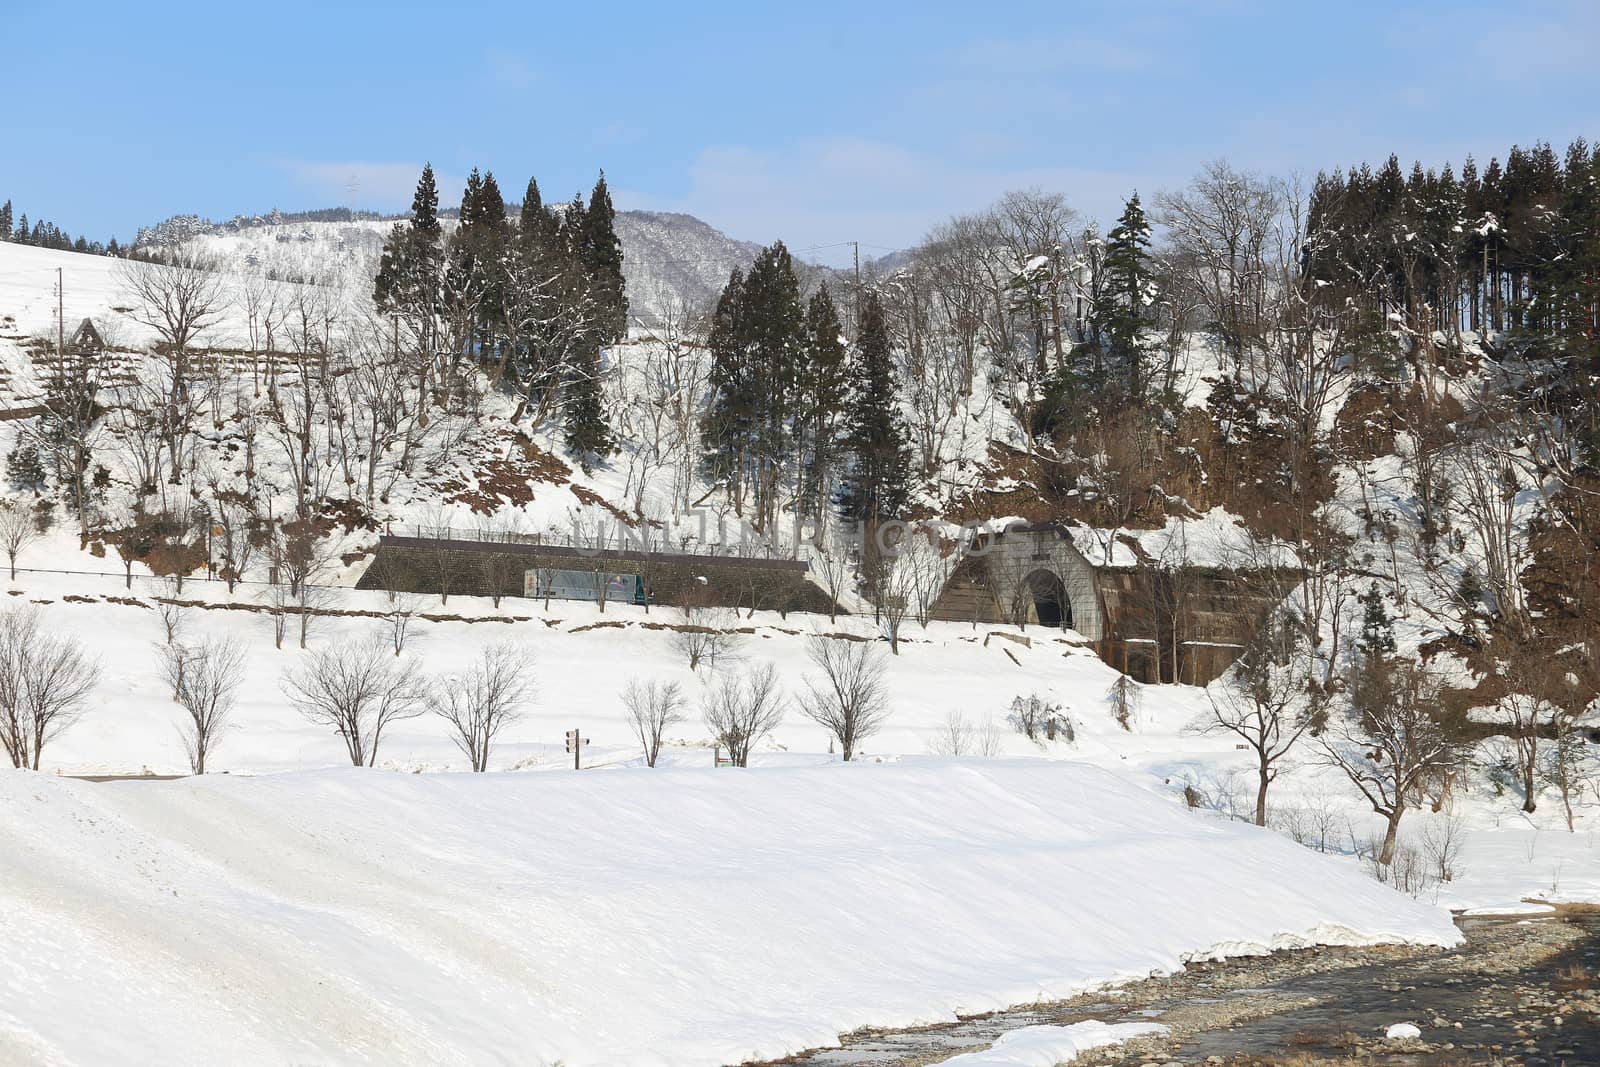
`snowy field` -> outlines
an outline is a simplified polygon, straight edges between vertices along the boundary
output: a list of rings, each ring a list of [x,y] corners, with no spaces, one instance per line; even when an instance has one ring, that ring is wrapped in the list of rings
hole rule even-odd
[[[1253,764],[1228,736],[1195,732],[1210,707],[1205,690],[1186,686],[1141,686],[1129,730],[1116,724],[1108,691],[1119,676],[1069,630],[908,623],[898,657],[884,654],[891,711],[882,732],[866,740],[863,759],[914,760],[946,751],[953,718],[964,727],[967,754],[1098,764],[1182,807],[1185,785],[1204,795],[1209,811],[1247,817],[1254,795]],[[592,740],[583,753],[584,768],[649,774],[626,719],[620,693],[630,679],[679,682],[687,700],[687,720],[667,732],[661,763],[677,769],[713,771],[713,751],[698,706],[719,674],[690,670],[669,626],[682,620],[673,609],[553,601],[548,614],[540,601],[452,596],[446,604],[422,597],[418,609],[453,621],[416,620],[404,654],[432,676],[464,670],[489,644],[512,642],[531,662],[535,695],[492,753],[491,770],[572,775],[563,735],[573,728]],[[35,602],[49,627],[78,636],[101,661],[105,676],[82,720],[45,749],[42,771],[69,774],[173,774],[188,771],[175,706],[157,668],[163,628],[151,604],[171,590],[137,574],[129,591],[114,561],[80,553],[62,533],[24,559],[59,570],[102,570],[102,575],[22,572],[10,586],[14,600]],[[1585,797],[1569,834],[1553,796],[1527,816],[1514,795],[1495,795],[1484,776],[1475,773],[1458,784],[1450,813],[1413,810],[1402,825],[1405,838],[1420,845],[1423,835],[1450,827],[1462,840],[1453,880],[1426,887],[1423,898],[1452,908],[1529,908],[1525,900],[1600,901],[1600,803]],[[281,679],[307,661],[292,625],[281,650],[274,647],[272,622],[259,585],[241,585],[230,598],[221,582],[189,581],[183,597],[210,605],[184,611],[185,640],[235,636],[247,649],[240,703],[210,766],[235,775],[337,767],[349,761],[339,737],[298,715],[282,696]],[[1333,852],[1369,841],[1380,825],[1337,773],[1313,764],[1305,746],[1273,787],[1270,801],[1279,830],[1291,823]],[[773,663],[787,697],[799,696],[810,673],[805,647],[812,633],[875,634],[869,618],[764,613],[722,621],[741,630],[731,671]],[[456,773],[469,767],[440,719],[422,717],[395,723],[384,735],[377,765],[391,771]],[[752,756],[757,767],[821,766],[836,762],[827,733],[794,709]],[[1034,743],[1016,731],[1009,712],[1013,698],[1035,694],[1061,706],[1074,727],[1075,740]],[[375,617],[326,617],[312,626],[309,648],[381,639],[384,623]],[[386,595],[341,588],[330,608],[378,614],[391,608]]]
[[[104,327],[111,345],[133,347],[153,343],[158,335],[128,312],[130,298],[121,274],[126,264],[120,259],[5,243],[0,246],[0,335],[26,338],[37,335],[55,338],[58,305],[57,272],[61,272],[62,291],[59,302],[69,336],[84,318],[93,318]],[[231,303],[222,309],[206,338],[208,343],[221,347],[243,347],[248,341],[248,324],[244,313]],[[240,282],[232,276],[227,282],[230,295]]]
[[[570,775],[411,775],[349,769],[262,776],[97,784],[16,773],[0,775],[0,853],[15,862],[0,886],[8,949],[0,958],[0,1042],[14,1062],[101,1064],[143,1049],[168,1064],[328,1062],[413,1063],[714,1064],[826,1045],[863,1023],[909,1026],[1175,969],[1188,958],[1313,943],[1455,942],[1448,914],[1391,892],[1347,864],[1250,827],[1196,818],[1114,774],[1081,763],[928,761],[907,764]]]

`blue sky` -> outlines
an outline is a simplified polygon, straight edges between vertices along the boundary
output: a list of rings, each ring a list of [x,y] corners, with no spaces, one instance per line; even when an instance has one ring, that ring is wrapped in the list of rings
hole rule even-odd
[[[1517,4],[1252,2],[857,3],[363,4],[269,0],[260,4],[7,0],[0,4],[0,195],[30,214],[103,239],[182,211],[212,216],[341,205],[403,209],[423,160],[432,160],[452,199],[471,166],[490,168],[513,197],[535,173],[549,199],[587,189],[604,166],[621,206],[690,211],[737,237],[806,248],[854,239],[873,251],[904,246],[951,213],[979,208],[1007,189],[1032,186],[1061,190],[1084,215],[1110,220],[1127,194],[1177,187],[1208,158],[1283,175],[1398,154],[1430,163],[1501,153],[1511,142],[1600,140],[1600,2],[1579,0]]]

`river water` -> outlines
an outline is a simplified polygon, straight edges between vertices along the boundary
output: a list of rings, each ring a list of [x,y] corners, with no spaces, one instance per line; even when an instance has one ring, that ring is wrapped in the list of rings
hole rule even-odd
[[[1459,919],[1468,941],[1453,951],[1404,947],[1314,949],[1190,966],[1183,972],[1068,1001],[1028,1006],[931,1027],[897,1031],[864,1031],[848,1036],[842,1048],[812,1051],[779,1062],[786,1065],[901,1067],[936,1063],[962,1052],[985,1048],[1003,1033],[1030,1025],[1064,1025],[1085,1020],[1159,1022],[1171,1028],[1166,1038],[1089,1054],[1088,1063],[1228,1063],[1270,1064],[1282,1059],[1303,1063],[1359,1057],[1363,1063],[1409,1067],[1449,1067],[1476,1063],[1552,1067],[1600,1067],[1600,913],[1536,919]],[[1423,1031],[1418,1042],[1389,1042],[1383,1037],[1390,1023],[1411,1022]]]

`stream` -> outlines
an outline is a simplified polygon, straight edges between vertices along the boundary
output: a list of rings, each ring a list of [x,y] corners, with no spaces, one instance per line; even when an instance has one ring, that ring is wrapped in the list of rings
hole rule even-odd
[[[1458,918],[1467,940],[1454,950],[1400,946],[1310,949],[1191,965],[1181,972],[1054,1003],[1029,1005],[928,1027],[891,1031],[865,1030],[845,1036],[843,1047],[811,1051],[774,1062],[785,1065],[900,1067],[938,1063],[960,1053],[984,1049],[1003,1033],[1024,1027],[1086,1021],[1162,1023],[1169,1034],[1085,1054],[1084,1064],[1309,1064],[1354,1062],[1411,1067],[1448,1067],[1476,1063],[1524,1067],[1593,1067],[1600,1064],[1600,911],[1579,911],[1554,917]],[[1412,1022],[1423,1032],[1419,1039],[1388,1041],[1384,1031],[1398,1022]]]

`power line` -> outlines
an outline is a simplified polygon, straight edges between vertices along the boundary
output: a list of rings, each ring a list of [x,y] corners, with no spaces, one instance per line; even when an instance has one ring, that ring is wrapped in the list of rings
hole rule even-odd
[[[858,242],[847,240],[830,244],[817,245],[797,250],[798,253],[803,253],[841,247],[856,245]]]

